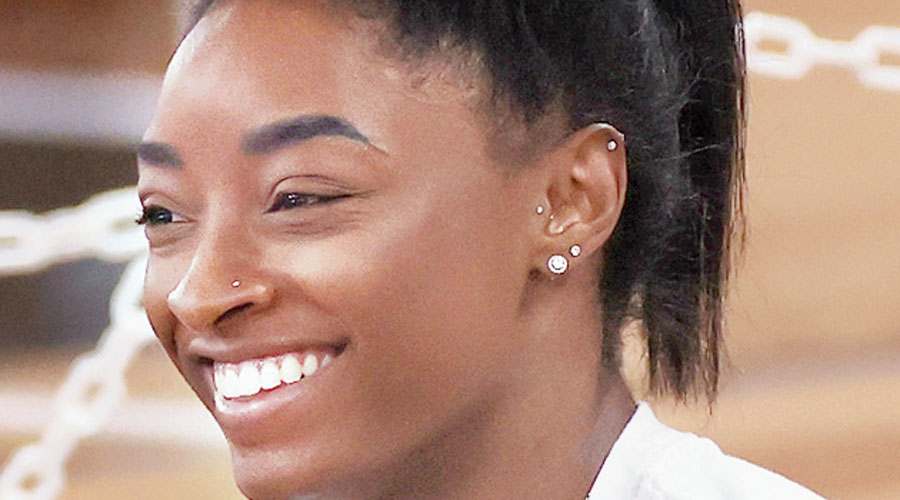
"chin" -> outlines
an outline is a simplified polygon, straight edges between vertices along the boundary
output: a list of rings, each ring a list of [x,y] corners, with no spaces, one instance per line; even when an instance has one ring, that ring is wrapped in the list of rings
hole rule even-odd
[[[309,442],[292,442],[286,439],[273,445],[246,447],[230,443],[235,481],[243,494],[253,500],[297,500],[302,499],[343,500],[371,498],[373,492],[385,487],[380,482],[388,476],[386,463],[395,462],[385,457],[372,456],[368,452],[377,450],[381,455],[386,451],[389,458],[397,450],[387,450],[376,444],[366,446],[354,444],[348,447],[346,442],[329,442],[320,444]]]
[[[254,500],[291,500],[336,498],[325,494],[327,477],[335,475],[333,469],[329,475],[328,469],[311,456],[306,463],[298,463],[297,457],[278,452],[262,450],[245,451],[232,447],[232,457],[235,480],[240,491],[248,498]]]

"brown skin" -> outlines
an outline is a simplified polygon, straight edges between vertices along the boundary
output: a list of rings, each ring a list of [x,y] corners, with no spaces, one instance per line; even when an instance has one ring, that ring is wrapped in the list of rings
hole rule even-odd
[[[623,139],[612,127],[595,125],[575,133],[512,174],[497,158],[482,114],[473,108],[472,86],[458,83],[468,78],[438,72],[428,83],[385,55],[362,22],[315,2],[291,3],[262,0],[227,3],[209,13],[177,51],[166,77],[158,110],[144,141],[171,145],[183,161],[179,167],[139,160],[139,193],[144,207],[162,207],[173,222],[147,226],[151,249],[143,299],[154,330],[176,366],[223,427],[230,442],[238,485],[250,498],[401,499],[582,499],[635,405],[619,376],[600,367],[601,318],[595,299],[601,250],[620,215],[626,182],[624,147],[608,152],[607,141]],[[309,380],[296,398],[253,421],[223,414],[214,402],[208,359],[232,362],[306,347],[347,345],[333,364]],[[281,119],[322,114],[341,117],[370,139],[370,145],[342,136],[318,137],[265,154],[246,154],[240,143],[247,132]],[[350,195],[334,202],[271,211],[280,193]],[[545,261],[578,243],[583,251],[563,277],[551,277]]]

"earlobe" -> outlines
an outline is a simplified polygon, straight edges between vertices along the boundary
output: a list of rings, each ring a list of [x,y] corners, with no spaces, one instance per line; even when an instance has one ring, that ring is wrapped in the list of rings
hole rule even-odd
[[[569,259],[577,256],[594,254],[606,243],[618,221],[624,202],[627,180],[625,147],[623,134],[609,124],[593,124],[572,134],[566,142],[547,156],[546,160],[550,175],[544,194],[549,206],[542,216],[546,218],[543,234],[543,268],[554,274],[561,274],[568,270]]]

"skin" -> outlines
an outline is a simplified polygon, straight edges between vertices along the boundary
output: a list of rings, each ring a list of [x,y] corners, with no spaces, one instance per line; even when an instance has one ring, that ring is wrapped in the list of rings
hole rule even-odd
[[[259,0],[224,3],[207,15],[176,52],[165,80],[157,112],[139,150],[139,198],[155,222],[146,227],[151,249],[145,284],[145,306],[155,333],[181,373],[223,428],[231,446],[237,484],[249,498],[406,499],[582,499],[635,406],[619,376],[600,367],[601,314],[595,300],[602,249],[621,212],[626,182],[624,146],[609,152],[607,142],[623,138],[611,126],[591,125],[546,149],[530,164],[513,170],[500,159],[472,89],[484,87],[475,75],[461,75],[449,64],[422,85],[422,75],[385,56],[369,24],[319,2],[290,3]],[[309,347],[328,348],[341,344],[345,351],[273,412],[230,414],[215,404],[209,360],[232,362]],[[323,134],[271,148],[248,148],[248,135],[284,120],[323,115],[339,117],[366,138]],[[551,276],[545,265],[552,254],[564,254],[576,243],[584,250],[562,277]],[[342,196],[334,201],[277,209],[279,193]]]

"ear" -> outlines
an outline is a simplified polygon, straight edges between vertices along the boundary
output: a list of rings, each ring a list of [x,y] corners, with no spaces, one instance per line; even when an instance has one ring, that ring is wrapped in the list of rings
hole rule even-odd
[[[563,255],[570,264],[587,259],[598,253],[611,235],[621,214],[625,198],[627,181],[626,148],[623,134],[609,124],[592,124],[574,133],[561,145],[546,155],[540,169],[547,173],[541,190],[546,209],[541,216],[545,218],[536,248],[535,266],[548,273],[548,262],[552,255]],[[571,251],[576,244],[580,249]]]

